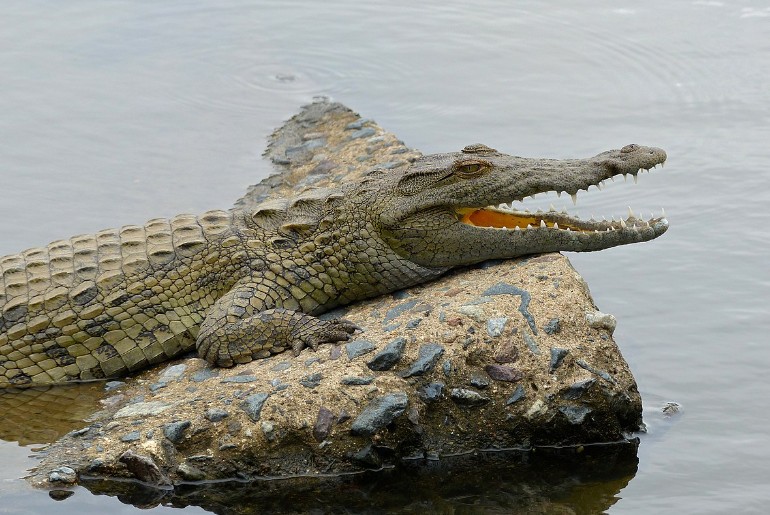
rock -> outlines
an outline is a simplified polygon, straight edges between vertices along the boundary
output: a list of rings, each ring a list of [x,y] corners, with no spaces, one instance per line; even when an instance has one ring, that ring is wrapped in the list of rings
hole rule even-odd
[[[522,385],[518,385],[514,391],[511,395],[506,401],[506,405],[509,406],[515,403],[524,398],[525,393]]]
[[[485,389],[489,387],[490,383],[489,378],[479,373],[474,373],[471,377],[469,383],[472,387],[480,389]]]
[[[588,312],[584,315],[589,326],[593,328],[606,330],[612,336],[617,325],[617,319],[612,315],[597,311],[595,312]]]
[[[311,389],[316,387],[320,384],[323,377],[321,373],[317,372],[303,377],[299,382],[303,386],[307,388],[311,388]]]
[[[485,371],[493,380],[507,382],[515,382],[521,380],[523,376],[522,372],[507,366],[494,364],[489,364],[484,367]]]
[[[563,406],[558,409],[563,414],[571,424],[576,425],[582,424],[585,418],[592,410],[585,406],[572,405],[568,406]]]
[[[77,474],[75,470],[69,467],[63,466],[55,469],[50,472],[48,476],[48,481],[52,483],[65,484],[75,484],[77,481]]]
[[[167,485],[171,484],[169,478],[163,474],[151,457],[135,453],[133,450],[129,449],[120,456],[119,461],[125,464],[131,474],[141,481],[154,485]]]
[[[185,431],[191,426],[191,422],[188,420],[176,422],[164,425],[163,430],[164,436],[169,440],[174,443],[178,443],[183,439]]]
[[[138,441],[141,437],[141,435],[140,431],[132,431],[120,437],[120,441],[128,443]]]
[[[406,378],[414,376],[422,375],[432,370],[437,362],[444,353],[444,347],[438,344],[432,343],[428,343],[419,348],[417,360],[412,364],[408,370],[402,373],[402,377]]]
[[[419,398],[426,402],[434,402],[440,399],[442,394],[445,387],[445,384],[441,382],[432,382],[422,387],[418,390],[418,394]]]
[[[175,406],[175,403],[168,403],[157,401],[151,401],[149,402],[139,402],[127,405],[114,414],[114,418],[143,417],[158,415]]]
[[[376,345],[368,340],[356,340],[345,344],[345,349],[349,360],[352,360],[358,357],[367,353],[371,352],[376,349]]]
[[[242,375],[237,375],[223,378],[220,383],[251,383],[257,380],[256,376],[249,374]]]
[[[491,318],[487,321],[486,328],[488,334],[492,337],[497,337],[501,336],[504,330],[505,326],[508,321],[508,317],[501,317],[497,318]]]
[[[552,373],[558,368],[560,367],[563,360],[569,352],[568,349],[553,347],[551,350],[551,356],[549,370]]]
[[[218,408],[210,408],[205,411],[204,416],[206,419],[212,422],[217,422],[222,420],[228,416],[228,412],[222,409]]]
[[[404,412],[408,404],[408,398],[405,392],[395,392],[375,399],[356,417],[351,426],[351,433],[355,435],[371,435],[388,425]]]
[[[334,416],[332,412],[325,407],[320,407],[313,429],[313,437],[319,442],[325,440],[329,434],[334,421]]]
[[[241,402],[239,406],[249,417],[254,422],[259,420],[261,411],[265,402],[270,394],[264,393],[255,393],[247,397]]]
[[[199,469],[194,466],[185,462],[180,464],[177,468],[177,472],[179,476],[188,481],[200,481],[205,479],[205,474]]]
[[[341,379],[341,384],[350,386],[354,386],[369,385],[374,381],[375,377],[373,376],[364,377],[356,376],[346,376]]]
[[[182,378],[187,368],[186,364],[176,364],[168,367],[162,372],[159,378],[159,382],[163,383],[167,383],[171,381],[177,381]]]
[[[472,390],[461,388],[453,388],[450,392],[450,397],[456,404],[464,406],[479,406],[488,403],[491,398],[484,396],[477,392]]]
[[[576,382],[569,386],[562,394],[562,398],[570,400],[578,399],[584,395],[593,385],[597,380],[590,378],[592,379],[588,379]]]
[[[391,369],[402,357],[407,341],[403,336],[389,342],[385,348],[374,356],[367,364],[367,367],[375,371],[383,371]]]
[[[552,318],[547,322],[545,326],[543,326],[543,330],[546,334],[551,335],[555,334],[559,332],[561,328],[560,326],[560,322],[559,318]]]

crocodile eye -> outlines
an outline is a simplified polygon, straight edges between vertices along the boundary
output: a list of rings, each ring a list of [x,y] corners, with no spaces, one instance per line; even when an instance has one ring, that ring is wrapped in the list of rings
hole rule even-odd
[[[476,160],[467,160],[457,163],[455,166],[456,173],[462,177],[467,178],[477,177],[485,173],[490,168],[490,164],[484,161]]]

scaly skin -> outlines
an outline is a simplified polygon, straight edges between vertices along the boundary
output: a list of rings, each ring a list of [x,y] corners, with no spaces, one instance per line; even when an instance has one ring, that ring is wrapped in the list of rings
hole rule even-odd
[[[227,367],[291,349],[298,354],[303,347],[347,340],[357,327],[344,320],[322,321],[314,316],[340,305],[393,291],[436,278],[454,266],[552,251],[590,251],[654,239],[669,227],[664,217],[643,221],[632,216],[621,222],[588,222],[557,212],[531,214],[500,205],[545,191],[574,193],[616,175],[634,174],[666,161],[661,149],[631,145],[586,159],[562,160],[527,159],[505,155],[482,145],[471,145],[460,152],[425,156],[398,171],[371,171],[364,179],[333,189],[313,190],[289,200],[270,201],[250,210],[212,211],[198,217],[187,215],[76,237],[0,259],[0,386],[21,386],[121,376],[197,347],[199,355],[215,365]]]

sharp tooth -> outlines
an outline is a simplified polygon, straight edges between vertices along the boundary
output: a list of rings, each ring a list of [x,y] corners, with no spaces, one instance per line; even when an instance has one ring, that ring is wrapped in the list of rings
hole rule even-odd
[[[602,185],[600,181],[599,183],[596,184],[597,189],[601,190],[602,189]]]
[[[553,228],[558,230],[559,228],[558,223],[556,222],[554,222]]]
[[[570,227],[567,227],[566,230],[567,232],[571,232],[571,231]]]
[[[638,184],[638,176],[635,174],[631,175],[633,176],[634,184]]]
[[[630,206],[628,207],[629,219],[634,218],[635,218],[634,212],[632,210]]]
[[[545,222],[543,221],[545,220],[541,220],[540,223],[540,227],[542,228],[546,228],[547,226]]]
[[[627,226],[626,222],[622,219],[621,218],[620,223],[621,227],[625,229]]]
[[[645,221],[646,227],[650,227],[650,225],[649,221]]]
[[[627,182],[627,173],[623,173],[624,181],[625,182]]]
[[[661,209],[662,213],[661,218],[665,218],[666,216],[665,211],[662,207]]]
[[[568,210],[567,212],[566,208],[563,207],[561,211],[561,213],[566,214],[568,214]]]
[[[521,230],[519,226],[518,225],[514,227],[514,231],[519,231]]]
[[[532,229],[532,225],[530,224],[528,224],[526,228],[528,229]]]
[[[577,199],[577,193],[572,193],[571,196],[571,200],[572,198],[573,205],[576,205]]]
[[[530,210],[528,209],[523,210],[526,212],[524,213],[530,213]]]
[[[615,177],[613,176],[611,176],[610,179],[612,182],[615,182]]]
[[[556,210],[553,204],[551,203],[549,207],[549,211],[553,212],[557,211]]]
[[[504,226],[503,225],[502,230],[507,230],[507,228],[508,227]]]
[[[556,193],[558,198],[560,198],[562,193],[561,191],[557,191]]]
[[[538,214],[542,214],[544,212],[540,209],[537,209],[536,213]]]

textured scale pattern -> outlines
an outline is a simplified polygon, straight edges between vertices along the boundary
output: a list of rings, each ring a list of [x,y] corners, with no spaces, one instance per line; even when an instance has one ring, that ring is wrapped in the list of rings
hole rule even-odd
[[[479,144],[459,152],[426,156],[391,172],[374,170],[335,189],[309,189],[292,198],[240,203],[232,211],[209,211],[200,216],[186,215],[82,235],[0,258],[0,386],[19,386],[118,377],[196,348],[200,356],[217,366],[231,366],[291,349],[296,355],[305,347],[346,340],[358,328],[345,320],[320,320],[316,315],[342,305],[432,280],[455,266],[527,254],[563,250],[588,251],[653,239],[667,230],[665,218],[643,221],[633,217],[621,222],[585,222],[553,211],[514,229],[465,222],[463,217],[481,214],[507,222],[535,215],[496,210],[494,206],[551,189],[572,194],[618,174],[633,174],[666,160],[663,150],[632,145],[582,160],[538,160],[505,155]]]

